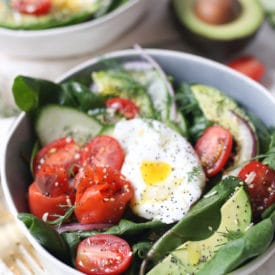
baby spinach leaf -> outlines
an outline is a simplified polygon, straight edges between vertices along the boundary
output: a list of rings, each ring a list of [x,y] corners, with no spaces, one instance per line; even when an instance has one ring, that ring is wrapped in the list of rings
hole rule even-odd
[[[231,176],[224,179],[207,193],[194,205],[186,216],[162,236],[153,246],[147,255],[142,267],[145,269],[147,264],[153,263],[155,264],[158,262],[170,252],[183,243],[188,240],[199,240],[204,239],[213,234],[213,230],[216,230],[220,223],[221,216],[220,213],[220,208],[234,191],[236,187],[240,185],[240,181],[236,178]]]
[[[12,89],[14,98],[17,105],[21,110],[30,114],[33,119],[37,113],[43,106],[51,104],[58,104],[62,105],[76,108],[79,110],[86,112],[93,108],[103,106],[103,102],[100,96],[93,93],[88,87],[83,84],[73,81],[67,82],[59,85],[53,82],[47,80],[34,78],[23,76],[17,76],[14,81]]]
[[[33,215],[28,213],[21,213],[19,214],[18,215],[18,219],[22,221],[25,224],[29,231],[33,236],[42,246],[59,259],[65,262],[70,263],[69,259],[68,248],[68,247],[62,236],[57,233],[53,228],[46,223],[39,219]]]
[[[152,232],[150,231],[158,232],[162,233],[170,227],[170,225],[164,224],[158,221],[152,221],[140,223],[133,222],[128,220],[123,219],[117,224],[104,231],[86,231],[66,232],[61,234],[68,246],[70,251],[71,257],[73,260],[75,257],[76,249],[79,242],[86,238],[100,233],[117,235],[129,241],[134,239],[138,239],[138,243],[142,242],[146,242],[146,244],[140,244],[135,246],[136,252],[141,253],[142,249],[148,248],[149,241],[147,232]]]
[[[54,103],[58,103],[62,93],[62,89],[59,85],[47,80],[28,77],[19,75],[15,79],[12,88],[14,98],[17,105],[21,110],[25,112],[30,113],[37,111],[42,105]]]
[[[249,229],[239,238],[235,240],[230,241],[220,248],[214,257],[208,262],[204,266],[198,273],[199,275],[218,274],[226,274],[239,266],[248,260],[261,254],[266,251],[273,239],[274,232],[273,225],[271,219],[266,219],[253,226]]]

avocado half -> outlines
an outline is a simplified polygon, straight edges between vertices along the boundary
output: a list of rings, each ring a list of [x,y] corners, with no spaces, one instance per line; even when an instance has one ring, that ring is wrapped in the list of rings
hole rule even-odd
[[[250,42],[260,28],[264,20],[264,12],[261,5],[259,4],[258,0],[239,0],[240,8],[240,13],[237,18],[230,22],[218,25],[206,23],[197,17],[194,11],[194,5],[196,0],[172,0],[172,10],[183,34],[186,42],[192,47],[214,57],[226,57],[235,52],[240,50]]]

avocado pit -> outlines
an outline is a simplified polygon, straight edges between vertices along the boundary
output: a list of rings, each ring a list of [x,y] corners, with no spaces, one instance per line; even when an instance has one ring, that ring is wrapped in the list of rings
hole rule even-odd
[[[231,54],[236,54],[236,52],[243,49],[254,37],[262,25],[264,18],[264,12],[262,7],[257,0],[173,0],[172,3],[173,12],[179,29],[183,36],[184,41],[192,48],[211,58],[222,59],[230,58]]]
[[[195,14],[198,18],[206,23],[210,24],[219,25],[228,23],[234,21],[240,14],[242,9],[240,4],[238,0],[197,0],[194,5],[194,12]]]

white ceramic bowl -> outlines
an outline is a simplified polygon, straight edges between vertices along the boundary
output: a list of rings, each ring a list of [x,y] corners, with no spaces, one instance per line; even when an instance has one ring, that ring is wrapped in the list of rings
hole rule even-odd
[[[148,50],[148,52],[162,67],[169,75],[172,75],[177,82],[185,81],[192,82],[197,82],[212,85],[220,89],[226,94],[234,98],[248,110],[252,112],[256,115],[268,126],[275,125],[275,100],[262,86],[246,77],[216,62],[193,55],[164,50]],[[31,125],[25,114],[21,114],[13,126],[9,135],[7,138],[1,165],[1,172],[4,194],[11,212],[15,215],[19,212],[28,211],[26,197],[27,187],[31,181],[28,169],[28,165],[22,160],[22,154],[30,153],[34,141],[34,137]],[[124,50],[124,51],[112,53],[86,62],[73,69],[57,80],[60,82],[71,78],[78,79],[76,78],[90,77],[91,71],[102,69],[102,59],[115,60],[122,62],[134,60],[137,58],[137,52],[133,50]],[[39,258],[48,273],[74,275],[79,274],[79,272],[64,264],[48,253],[45,249],[40,246],[23,225],[19,223],[27,237],[36,249],[39,254]],[[275,253],[275,244],[274,241],[267,251],[259,257],[251,261],[234,272],[234,274],[248,274],[260,266],[271,256]]]
[[[137,22],[143,16],[150,1],[146,0],[132,0],[112,12],[100,18],[69,26],[43,30],[26,30],[13,30],[2,28],[0,28],[0,52],[12,56],[28,58],[59,58],[72,57],[87,54],[95,51],[107,45],[114,40],[118,38]]]

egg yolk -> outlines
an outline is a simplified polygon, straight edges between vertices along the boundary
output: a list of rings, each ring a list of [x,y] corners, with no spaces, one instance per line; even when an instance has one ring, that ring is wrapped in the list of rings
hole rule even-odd
[[[170,165],[164,162],[148,161],[144,161],[141,165],[141,174],[144,181],[147,185],[153,185],[161,182],[166,179],[169,175],[172,169]]]

